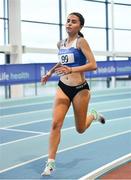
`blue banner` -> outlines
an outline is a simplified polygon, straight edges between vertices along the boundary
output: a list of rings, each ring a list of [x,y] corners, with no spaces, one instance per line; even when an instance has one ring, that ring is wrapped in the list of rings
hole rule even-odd
[[[106,77],[119,76],[123,75],[122,76],[128,75],[127,76],[129,75],[130,77],[131,73],[131,61],[129,60],[120,60],[118,61],[101,61],[97,62],[97,67],[98,67],[96,71],[87,72],[86,75],[91,78],[96,77]]]
[[[40,82],[41,76],[48,72],[55,64],[56,63],[39,63],[35,64],[12,64],[0,65],[0,84],[1,86],[5,85],[20,84],[29,83],[33,83]],[[90,78],[99,77],[105,77],[130,75],[131,77],[131,61],[129,60],[122,60],[118,61],[101,61],[97,62],[97,67],[98,67],[96,71],[87,72],[85,73],[86,77]],[[50,79],[50,81],[55,81],[59,79],[59,77],[58,76],[54,74]]]

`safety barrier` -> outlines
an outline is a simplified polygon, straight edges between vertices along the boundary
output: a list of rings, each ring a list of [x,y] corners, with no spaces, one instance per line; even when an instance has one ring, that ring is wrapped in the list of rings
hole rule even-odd
[[[40,82],[41,76],[48,72],[50,68],[51,68],[56,64],[54,63],[36,63],[32,64],[12,64],[0,65],[0,86],[11,85],[15,84],[34,83]],[[97,63],[97,67],[98,67],[96,71],[92,71],[88,72],[85,73],[85,76],[89,78],[102,77],[122,76],[128,75],[126,76],[131,76],[131,61],[129,60],[118,60],[116,61],[98,61]],[[51,81],[55,81],[58,80],[59,77],[58,76],[54,74],[49,80]]]

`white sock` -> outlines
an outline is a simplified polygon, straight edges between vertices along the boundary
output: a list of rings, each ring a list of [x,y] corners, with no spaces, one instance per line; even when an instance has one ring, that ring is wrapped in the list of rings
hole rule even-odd
[[[48,159],[48,162],[55,162],[55,160],[53,159]]]

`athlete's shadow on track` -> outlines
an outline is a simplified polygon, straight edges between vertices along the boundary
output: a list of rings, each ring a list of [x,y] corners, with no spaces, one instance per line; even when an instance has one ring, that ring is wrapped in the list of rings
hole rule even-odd
[[[65,163],[62,163],[58,161],[56,165],[57,165],[57,168],[73,168],[79,164],[80,163],[82,162],[80,161],[86,161],[86,162],[91,160],[91,158],[76,158],[78,159],[73,159],[73,160],[67,163],[63,162]]]

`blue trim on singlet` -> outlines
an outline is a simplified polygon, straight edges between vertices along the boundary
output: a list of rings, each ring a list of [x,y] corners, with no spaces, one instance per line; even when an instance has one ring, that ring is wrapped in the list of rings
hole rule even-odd
[[[86,64],[87,62],[87,60],[85,56],[81,50],[82,49],[78,49],[77,46],[77,42],[79,37],[80,39],[79,35],[73,42],[71,46],[72,47],[66,47],[66,43],[67,39],[61,41],[60,44],[60,48],[58,53],[59,59],[60,62],[64,65],[66,65],[70,67],[81,66]]]
[[[72,63],[67,63],[65,62],[61,64],[68,65],[69,67],[80,66],[85,65],[87,60],[86,59],[86,58],[80,49],[72,47],[70,48],[63,48],[59,49],[58,55],[62,55],[65,56],[63,55],[73,54],[74,56],[74,62]]]

